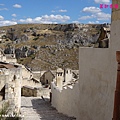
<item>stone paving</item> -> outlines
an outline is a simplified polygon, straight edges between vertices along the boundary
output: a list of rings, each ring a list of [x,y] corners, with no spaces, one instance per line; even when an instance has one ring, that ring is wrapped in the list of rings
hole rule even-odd
[[[22,101],[21,106],[21,114],[24,115],[23,120],[76,120],[75,118],[69,117],[60,113],[58,113],[56,109],[52,107],[51,106],[49,100],[50,99],[45,99],[45,102],[43,99],[35,97],[22,97],[21,100],[22,98],[21,103]]]

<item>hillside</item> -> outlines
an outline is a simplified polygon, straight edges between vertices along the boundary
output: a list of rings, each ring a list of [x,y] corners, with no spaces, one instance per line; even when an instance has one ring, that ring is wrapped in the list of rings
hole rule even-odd
[[[78,66],[78,56],[79,50],[77,49],[81,46],[82,48],[83,46],[92,47],[97,41],[97,40],[101,26],[100,24],[93,24],[95,25],[87,24],[37,24],[19,24],[19,25],[0,27],[0,33],[1,37],[0,46],[4,51],[4,53],[9,54],[11,54],[15,52],[18,62],[25,65],[25,66],[29,67],[33,70],[45,70],[50,69],[54,70],[58,67],[64,68],[79,69]]]

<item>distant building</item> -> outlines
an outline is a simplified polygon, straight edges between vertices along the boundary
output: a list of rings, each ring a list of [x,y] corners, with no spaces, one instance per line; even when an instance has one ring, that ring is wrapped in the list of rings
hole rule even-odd
[[[44,72],[42,76],[40,77],[40,81],[42,85],[44,85],[49,86],[55,77],[53,73],[49,70],[45,72]]]
[[[9,102],[9,106],[11,109],[10,113],[16,112],[14,113],[19,113],[21,105],[21,86],[22,76],[21,72],[22,70],[21,66],[8,63],[4,62],[0,62],[0,102],[4,100],[4,101],[8,101]]]
[[[0,51],[0,61],[2,62],[15,63],[17,62],[17,59],[15,58],[15,54],[4,54],[4,52],[1,48]]]

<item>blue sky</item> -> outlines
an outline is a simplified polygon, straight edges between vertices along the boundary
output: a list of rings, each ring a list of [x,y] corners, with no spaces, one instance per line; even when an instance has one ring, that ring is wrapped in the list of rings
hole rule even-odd
[[[91,23],[106,23],[104,22],[110,23],[111,21],[111,8],[108,6],[108,8],[100,8],[100,4],[107,5],[111,5],[111,1],[109,0],[0,0],[0,26],[12,25],[16,24],[35,23],[86,23],[84,24]]]

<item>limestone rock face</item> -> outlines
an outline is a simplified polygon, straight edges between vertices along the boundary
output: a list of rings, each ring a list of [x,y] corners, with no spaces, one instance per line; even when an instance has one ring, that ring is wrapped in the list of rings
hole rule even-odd
[[[21,42],[25,42],[29,39],[28,38],[27,34],[21,34],[20,31],[15,30],[17,29],[11,29],[13,28],[9,29],[8,29],[6,33],[6,37],[13,41]]]
[[[33,69],[37,68],[36,70],[42,69],[43,70],[48,70],[48,68],[54,70],[58,67],[65,68],[67,67],[73,69],[78,69],[78,48],[81,47],[99,47],[99,43],[98,45],[96,45],[98,37],[99,37],[99,32],[101,27],[106,27],[106,24],[102,25],[98,24],[79,24],[74,23],[70,24],[40,24],[18,25],[6,27],[6,39],[5,37],[3,42],[2,40],[0,46],[1,47],[5,50],[5,54],[11,54],[14,52],[20,64],[26,65]],[[2,29],[3,30],[1,27],[0,30]],[[101,44],[104,45],[106,44]]]

